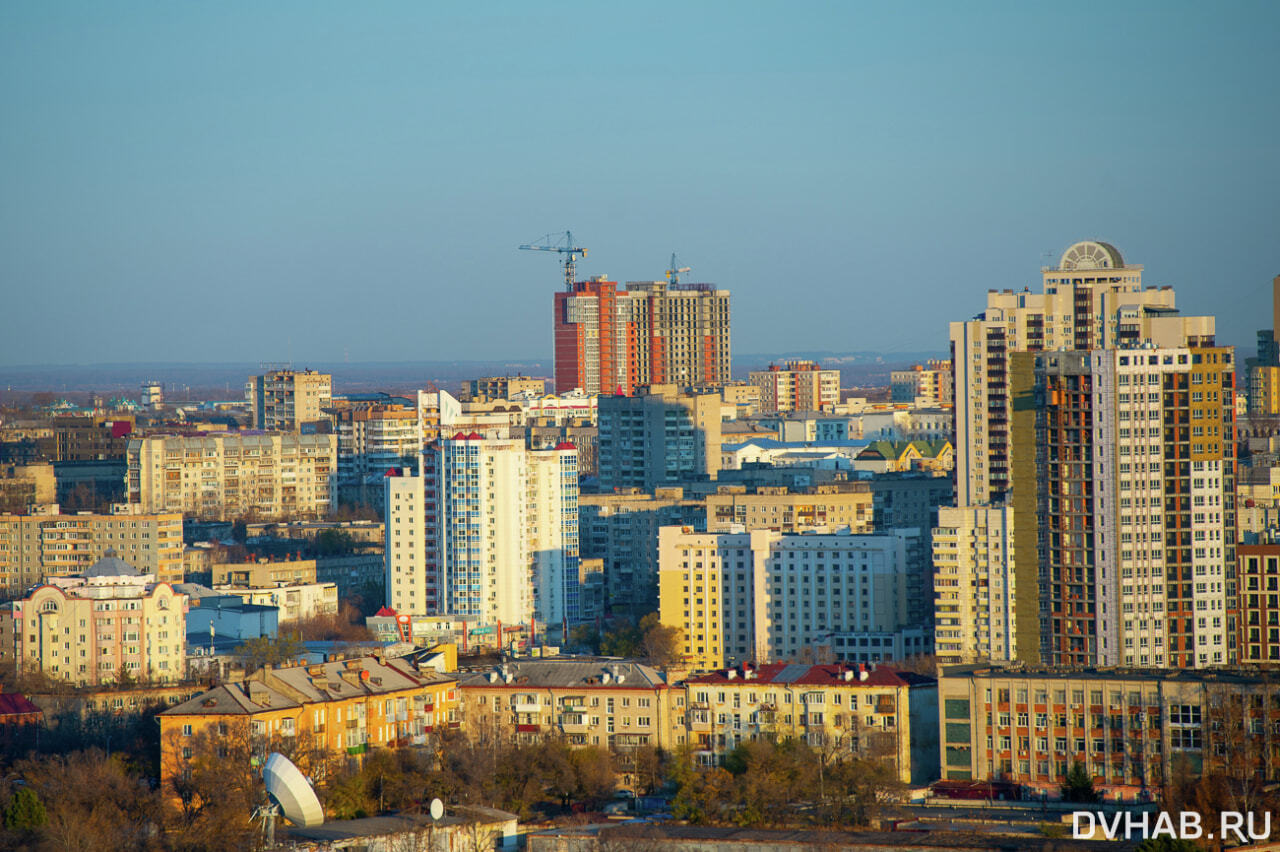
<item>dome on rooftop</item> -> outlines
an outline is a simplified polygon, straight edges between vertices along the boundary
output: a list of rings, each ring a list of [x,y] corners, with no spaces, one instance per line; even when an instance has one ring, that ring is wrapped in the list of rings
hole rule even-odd
[[[88,577],[121,576],[141,576],[141,572],[117,556],[115,550],[108,548],[102,558],[84,571],[83,576]]]
[[[1115,269],[1124,268],[1125,264],[1119,251],[1111,244],[1099,241],[1081,241],[1071,246],[1064,252],[1059,265],[1060,270]]]

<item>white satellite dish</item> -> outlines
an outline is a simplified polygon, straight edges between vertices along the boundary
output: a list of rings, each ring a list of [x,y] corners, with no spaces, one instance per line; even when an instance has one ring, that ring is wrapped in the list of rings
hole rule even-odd
[[[430,816],[435,821],[439,821],[444,814],[444,807],[442,801],[438,798],[434,798],[430,804]]]
[[[268,756],[263,769],[263,777],[268,794],[279,806],[284,817],[297,827],[308,827],[321,825],[324,821],[324,812],[316,793],[307,779],[292,761],[277,751]]]

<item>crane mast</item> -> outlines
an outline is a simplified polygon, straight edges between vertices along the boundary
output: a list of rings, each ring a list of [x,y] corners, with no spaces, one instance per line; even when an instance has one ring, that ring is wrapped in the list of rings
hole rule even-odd
[[[520,245],[518,249],[525,250],[557,252],[563,256],[565,284],[566,292],[572,292],[576,278],[576,258],[580,255],[584,260],[587,255],[587,248],[576,246],[571,232],[566,231],[563,238],[553,243],[553,239],[557,234],[549,234],[536,243]]]

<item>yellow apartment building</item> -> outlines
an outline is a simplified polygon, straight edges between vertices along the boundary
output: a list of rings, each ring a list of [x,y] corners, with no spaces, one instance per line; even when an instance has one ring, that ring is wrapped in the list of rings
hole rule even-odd
[[[788,531],[811,526],[848,526],[853,533],[869,533],[873,531],[873,494],[866,488],[855,489],[831,485],[819,485],[805,492],[793,492],[784,487],[759,487],[755,493],[735,493],[726,489],[706,497],[708,531],[723,531],[729,524],[741,524],[748,530],[761,529]]]
[[[903,783],[925,783],[938,776],[937,681],[931,677],[869,664],[852,666],[775,663],[756,666],[749,664],[688,678],[683,685],[686,695],[685,725],[699,761],[712,766],[738,745],[748,741],[797,739],[831,757],[858,757],[882,760],[892,766]]]
[[[457,678],[401,659],[388,659],[372,656],[320,664],[262,668],[242,681],[224,683],[157,715],[161,733],[161,776],[167,790],[192,757],[201,736],[224,736],[247,725],[248,736],[266,746],[270,741],[302,737],[329,756],[361,755],[371,748],[391,748],[424,744],[432,731],[457,725]]]

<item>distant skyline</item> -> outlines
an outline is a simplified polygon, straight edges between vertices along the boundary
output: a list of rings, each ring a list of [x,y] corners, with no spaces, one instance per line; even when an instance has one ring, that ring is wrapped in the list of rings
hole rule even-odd
[[[1252,354],[1255,329],[1270,325],[1271,278],[1280,272],[1280,102],[1273,83],[1280,4],[1270,2],[974,3],[831,3],[461,4],[300,2],[195,4],[70,2],[2,5],[0,13],[0,365],[235,361],[350,362],[551,358],[551,295],[563,284],[555,256],[516,247],[568,229],[590,252],[578,275],[659,280],[674,251],[691,281],[710,281],[733,292],[733,351],[945,351],[948,323],[982,311],[987,288],[1039,288],[1039,270],[1079,239],[1105,239],[1144,269],[1144,283],[1175,286],[1183,312],[1218,316],[1218,340]]]

